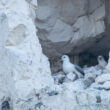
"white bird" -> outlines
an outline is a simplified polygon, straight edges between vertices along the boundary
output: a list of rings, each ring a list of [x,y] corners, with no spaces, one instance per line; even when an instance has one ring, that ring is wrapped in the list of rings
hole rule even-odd
[[[98,56],[98,58],[97,58],[99,66],[103,69],[104,69],[107,64],[107,63],[104,58],[103,56]]]
[[[62,67],[62,68],[65,74],[66,73],[67,74],[73,72],[77,74],[78,75],[78,79],[79,78],[83,77],[84,73],[84,72],[80,67],[76,65],[71,63],[69,57],[67,55],[63,55],[61,59],[62,59],[63,62]]]

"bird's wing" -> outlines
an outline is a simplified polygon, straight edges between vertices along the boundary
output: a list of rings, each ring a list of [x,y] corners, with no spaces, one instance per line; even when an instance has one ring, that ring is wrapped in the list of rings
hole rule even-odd
[[[82,68],[81,69],[78,65],[74,65],[75,69],[83,75],[85,74]]]

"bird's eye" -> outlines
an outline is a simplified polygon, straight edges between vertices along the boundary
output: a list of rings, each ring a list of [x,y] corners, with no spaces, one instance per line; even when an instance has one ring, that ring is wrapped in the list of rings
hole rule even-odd
[[[65,56],[64,57],[65,59]]]
[[[102,59],[102,57],[99,57],[99,59]]]

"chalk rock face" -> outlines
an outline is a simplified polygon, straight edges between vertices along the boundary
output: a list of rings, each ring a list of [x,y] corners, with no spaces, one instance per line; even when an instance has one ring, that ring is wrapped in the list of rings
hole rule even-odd
[[[74,91],[66,90],[62,89],[60,93],[51,95],[45,94],[44,97],[42,97],[41,101],[43,102],[39,105],[41,106],[36,106],[37,109],[44,110],[51,110],[49,109],[55,110],[59,110],[57,109],[63,110],[67,109],[74,110],[91,110],[91,107],[93,110],[97,109],[104,110],[108,110],[110,109],[109,104],[109,100],[106,100],[110,98],[109,94],[110,94],[109,90],[108,92],[104,91],[103,92],[95,90],[90,90],[84,91],[86,90],[76,91],[78,92]],[[60,104],[61,106],[58,105]],[[37,104],[38,105],[39,103]]]
[[[51,78],[50,71],[50,66],[47,57],[43,55],[42,51],[41,46],[37,37],[36,36],[36,27],[35,29],[33,18],[34,20],[34,8],[36,8],[37,4],[38,3],[33,0],[32,1],[32,2],[24,0],[4,0],[6,1],[2,0],[0,2],[0,92],[0,103],[1,105],[2,101],[6,99],[6,97],[10,97],[11,105],[10,105],[13,109],[14,110],[25,110],[22,106],[23,102],[23,100],[26,100],[31,97],[34,92],[34,88],[36,91],[47,86],[49,86],[53,85],[53,79]]]
[[[38,0],[39,8],[37,8],[36,13],[36,21],[35,21],[37,29],[38,29],[38,35],[45,54],[49,57],[57,57],[62,55],[63,54],[77,54],[82,52],[95,45],[95,44],[99,46],[100,44],[97,43],[97,40],[99,40],[103,37],[102,35],[105,31],[104,16],[105,18],[105,5],[103,1],[101,0],[77,0],[67,0],[69,1],[63,0]],[[99,52],[96,49],[98,48],[95,48],[95,51]],[[94,51],[94,49],[90,50],[88,51]]]

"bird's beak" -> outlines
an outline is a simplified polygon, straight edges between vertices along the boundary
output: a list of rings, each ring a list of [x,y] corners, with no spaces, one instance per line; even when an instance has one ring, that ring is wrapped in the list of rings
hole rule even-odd
[[[62,59],[58,60],[62,63],[63,62]]]

